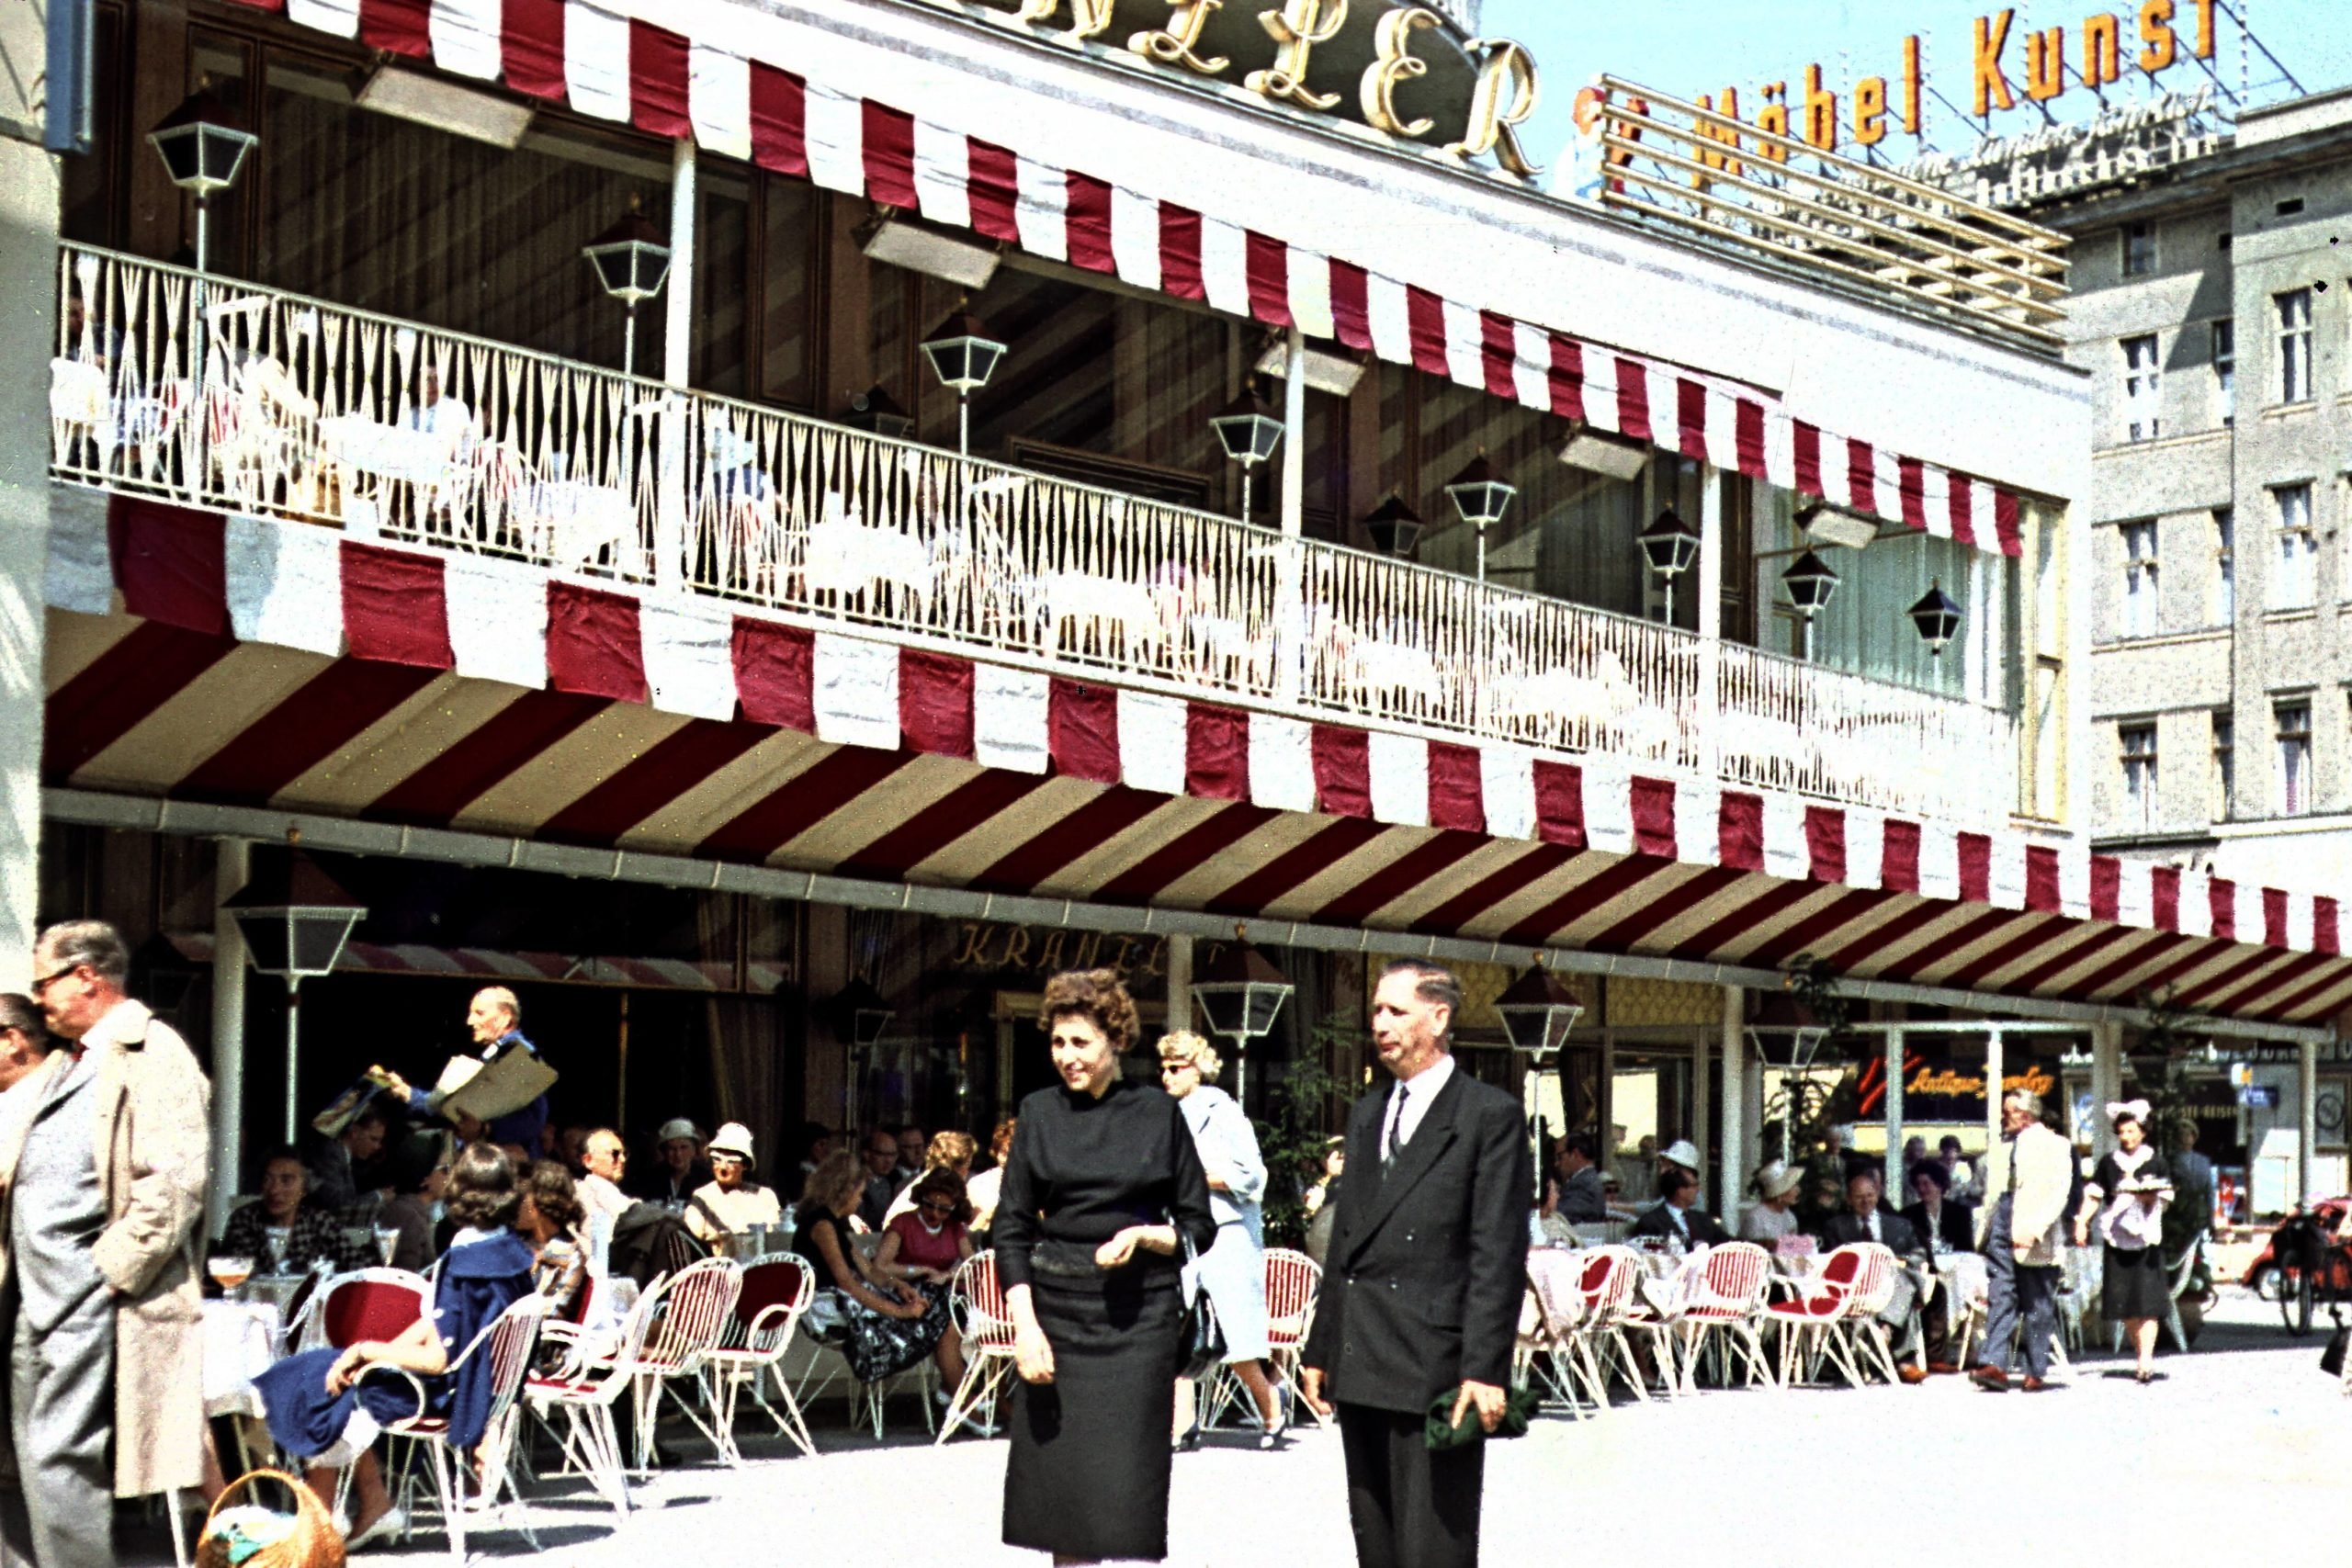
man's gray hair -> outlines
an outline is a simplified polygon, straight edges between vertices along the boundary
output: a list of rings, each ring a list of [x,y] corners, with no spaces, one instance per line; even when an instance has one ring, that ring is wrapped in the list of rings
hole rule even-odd
[[[1389,962],[1382,970],[1382,979],[1399,973],[1416,976],[1415,994],[1425,1003],[1446,1006],[1450,1013],[1448,1033],[1452,1033],[1452,1025],[1459,1021],[1464,995],[1458,979],[1450,970],[1430,960],[1414,958],[1400,958]]]
[[[2012,1088],[2003,1094],[2003,1104],[2017,1104],[2037,1122],[2042,1117],[2044,1108],[2041,1097],[2038,1092],[2021,1088]]]
[[[492,1005],[503,1008],[509,1014],[513,1023],[519,1027],[523,1014],[519,999],[512,989],[503,986],[489,986],[475,992],[476,999],[487,999]]]
[[[86,966],[118,991],[126,988],[130,963],[130,950],[116,927],[107,921],[80,919],[53,924],[41,932],[36,949],[50,952],[57,969]]]

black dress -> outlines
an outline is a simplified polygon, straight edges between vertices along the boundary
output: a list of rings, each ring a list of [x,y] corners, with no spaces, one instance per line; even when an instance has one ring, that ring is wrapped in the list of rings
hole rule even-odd
[[[1173,1397],[1182,1311],[1178,1258],[1138,1250],[1129,1263],[1107,1273],[1091,1263],[1093,1249],[1128,1225],[1171,1223],[1196,1251],[1209,1247],[1216,1235],[1205,1178],[1178,1100],[1152,1086],[1117,1079],[1099,1100],[1056,1087],[1023,1100],[996,1212],[994,1236],[1000,1280],[1007,1290],[1024,1284],[1055,1358],[1055,1381],[1041,1387],[1014,1382],[1001,1538],[1010,1545],[1085,1559],[1159,1561],[1165,1557]]]
[[[2110,1322],[2131,1319],[2163,1319],[2165,1315],[2170,1295],[2170,1280],[2164,1266],[2161,1247],[2120,1247],[2109,1240],[2103,1247],[2101,1316]],[[2128,1170],[2113,1150],[2100,1158],[2090,1182],[2101,1194],[2099,1216],[2093,1224],[2104,1233],[2104,1217],[2115,1203],[2118,1186],[2135,1174],[2142,1179],[2169,1179],[2169,1169],[2162,1156],[2143,1145],[2142,1160]]]

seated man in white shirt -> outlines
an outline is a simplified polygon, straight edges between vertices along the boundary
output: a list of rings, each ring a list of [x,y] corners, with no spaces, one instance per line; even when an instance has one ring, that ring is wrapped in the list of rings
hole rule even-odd
[[[590,1214],[605,1213],[616,1219],[634,1201],[621,1189],[628,1157],[625,1144],[615,1130],[601,1127],[593,1131],[582,1145],[582,1160],[585,1172],[577,1184],[577,1194]]]

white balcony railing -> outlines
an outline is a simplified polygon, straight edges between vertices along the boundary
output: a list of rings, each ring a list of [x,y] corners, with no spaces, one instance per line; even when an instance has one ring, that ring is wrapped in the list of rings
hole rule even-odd
[[[1946,818],[1998,819],[2014,801],[2015,728],[1998,711],[1728,646],[1706,681],[1707,644],[1690,634],[1241,524],[336,306],[93,249],[62,250],[60,340],[51,367],[52,470],[59,478],[218,508],[287,515],[431,547],[527,558],[558,572],[607,577],[888,629],[895,637],[1141,686],[1220,694],[1243,705],[1618,757],[1642,766]],[[206,324],[200,378],[193,355],[198,314]],[[1712,684],[1717,722],[1702,722]]]

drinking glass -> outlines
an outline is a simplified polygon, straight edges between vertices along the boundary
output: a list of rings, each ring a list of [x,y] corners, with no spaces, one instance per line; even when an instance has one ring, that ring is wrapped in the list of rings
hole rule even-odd
[[[373,1229],[374,1241],[384,1266],[390,1267],[400,1240],[400,1232],[394,1227],[378,1226]]]
[[[253,1272],[254,1259],[249,1257],[238,1255],[214,1255],[208,1261],[209,1275],[222,1288],[226,1300],[243,1301],[243,1287]]]

